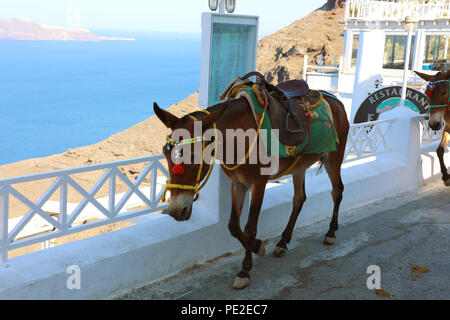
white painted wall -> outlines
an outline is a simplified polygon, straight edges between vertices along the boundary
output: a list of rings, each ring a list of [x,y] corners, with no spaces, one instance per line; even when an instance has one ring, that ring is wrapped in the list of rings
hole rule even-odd
[[[382,30],[377,29],[360,31],[359,36],[357,59],[353,89],[354,87],[352,107],[350,117],[350,122],[353,123],[354,118],[360,105],[367,96],[370,90],[374,87],[375,81],[381,79],[384,49],[385,34]]]
[[[217,165],[212,176],[195,204],[191,220],[184,222],[177,222],[167,215],[149,214],[150,219],[134,226],[10,259],[7,267],[0,267],[0,299],[102,299],[176,273],[195,264],[201,263],[225,253],[239,250],[242,246],[229,234],[227,226],[230,209],[230,181]],[[391,133],[391,151],[369,162],[343,168],[342,177],[345,189],[341,206],[341,215],[345,215],[347,210],[405,191],[418,188],[423,182],[440,176],[439,168],[434,151],[436,144],[430,144],[421,149],[421,137],[420,116],[408,109],[397,108],[382,114],[382,118],[396,118]],[[258,237],[265,238],[279,236],[288,221],[292,206],[293,186],[288,184],[267,189],[258,226]],[[308,175],[306,182],[307,198],[297,225],[308,225],[323,219],[330,219],[332,211],[331,186],[325,172],[319,175]],[[70,275],[66,271],[71,264],[79,266],[81,274],[81,289],[68,290],[65,283]],[[247,214],[243,214],[241,221],[246,221]],[[244,207],[244,213],[248,206],[248,200]]]

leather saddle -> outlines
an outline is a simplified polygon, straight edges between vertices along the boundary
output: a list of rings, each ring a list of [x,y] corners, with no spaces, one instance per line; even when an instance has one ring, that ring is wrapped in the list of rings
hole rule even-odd
[[[257,72],[251,72],[242,77],[243,80],[252,76],[256,76],[256,82],[259,86],[260,90],[265,91],[264,95],[268,97],[269,102],[268,109],[272,128],[278,130],[278,138],[281,143],[290,146],[294,146],[301,145],[308,137],[308,122],[305,109],[309,100],[310,90],[305,80],[289,80],[274,86],[268,83],[265,79],[263,75]]]

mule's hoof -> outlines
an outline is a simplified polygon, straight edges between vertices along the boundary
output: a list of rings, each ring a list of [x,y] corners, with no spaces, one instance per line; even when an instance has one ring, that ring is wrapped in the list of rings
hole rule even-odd
[[[333,245],[335,242],[336,238],[334,237],[332,237],[326,236],[323,243],[325,244],[323,245]]]
[[[236,277],[233,283],[233,284],[232,288],[238,290],[245,289],[243,288],[247,287],[251,279],[247,278]]]
[[[443,180],[445,186],[450,186],[450,178],[446,180]]]
[[[283,257],[285,253],[287,250],[287,249],[280,247],[277,246],[274,251],[273,254],[274,257]]]

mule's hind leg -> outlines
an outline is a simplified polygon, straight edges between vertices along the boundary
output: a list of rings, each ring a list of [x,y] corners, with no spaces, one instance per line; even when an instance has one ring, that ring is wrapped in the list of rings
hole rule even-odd
[[[334,153],[330,153],[329,157],[326,157],[324,162],[326,170],[331,182],[332,186],[332,192],[331,192],[334,204],[333,213],[329,228],[324,240],[324,245],[333,245],[336,239],[335,232],[338,228],[338,222],[339,208],[342,198],[342,194],[344,190],[344,186],[341,179],[341,166],[342,160],[338,155]]]
[[[450,186],[450,175],[448,174],[446,164],[445,166],[443,155],[444,155],[444,151],[450,139],[450,128],[446,125],[444,129],[444,130],[440,144],[436,151],[439,161],[442,175],[442,179],[443,181],[446,186]]]
[[[244,246],[246,250],[245,257],[242,263],[242,268],[235,279],[233,285],[233,289],[242,289],[246,287],[250,280],[250,275],[249,273],[252,267],[252,252],[257,247],[263,246],[260,240],[256,239],[257,225],[265,190],[266,183],[255,183],[251,189],[251,201],[248,220],[244,232]]]
[[[283,257],[287,249],[287,244],[291,241],[292,233],[294,228],[299,214],[302,208],[303,204],[306,199],[305,188],[305,171],[300,172],[292,175],[293,180],[294,188],[293,209],[288,223],[284,231],[283,231],[281,239],[278,243],[273,253],[273,256],[278,257]]]

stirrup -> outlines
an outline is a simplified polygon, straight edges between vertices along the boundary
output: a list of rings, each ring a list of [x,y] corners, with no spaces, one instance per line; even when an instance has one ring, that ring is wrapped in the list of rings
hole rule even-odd
[[[305,132],[305,129],[301,127],[301,122],[297,114],[291,111],[289,111],[286,115],[285,122],[286,130],[290,133],[300,133]],[[296,123],[300,128],[298,129],[290,129],[289,126],[289,121],[290,115],[294,117],[293,118]]]

